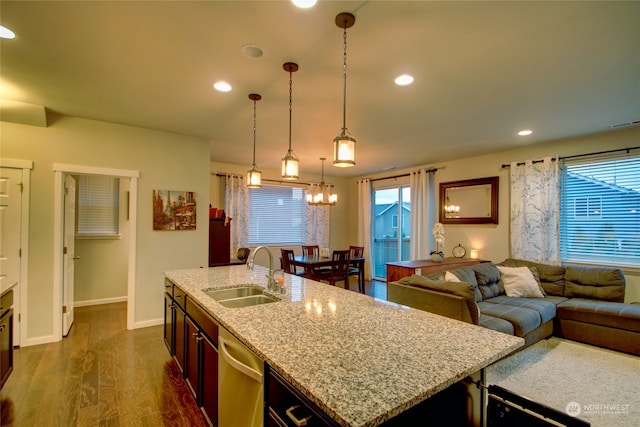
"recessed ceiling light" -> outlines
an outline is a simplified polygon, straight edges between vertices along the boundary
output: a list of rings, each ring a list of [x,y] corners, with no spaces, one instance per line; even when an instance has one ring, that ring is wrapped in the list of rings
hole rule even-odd
[[[518,132],[519,137],[520,136],[527,136],[532,134],[534,132],[531,130],[522,130]]]
[[[263,56],[264,52],[262,48],[256,45],[244,45],[241,49],[244,56],[252,58],[259,58]]]
[[[14,32],[9,29],[5,27],[0,25],[0,38],[10,39],[14,39],[16,36]]]
[[[413,76],[407,74],[403,74],[399,76],[394,80],[397,85],[403,86],[410,85],[414,80]]]
[[[310,8],[314,6],[317,2],[317,0],[291,0],[294,5],[300,8]]]
[[[213,87],[217,90],[223,92],[227,92],[231,91],[232,88],[231,85],[224,81],[221,81],[214,83]]]

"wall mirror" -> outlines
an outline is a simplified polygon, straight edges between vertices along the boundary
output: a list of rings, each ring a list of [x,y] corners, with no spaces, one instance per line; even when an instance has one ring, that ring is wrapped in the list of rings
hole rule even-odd
[[[498,190],[499,176],[450,182],[440,183],[439,196],[440,211],[439,216],[439,221],[444,224],[482,224],[489,223],[498,224]]]

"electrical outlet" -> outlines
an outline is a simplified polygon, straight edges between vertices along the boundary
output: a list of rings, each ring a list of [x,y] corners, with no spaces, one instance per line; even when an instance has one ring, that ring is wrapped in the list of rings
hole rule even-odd
[[[416,268],[415,270],[415,274],[417,275],[421,275],[422,271],[421,268]]]

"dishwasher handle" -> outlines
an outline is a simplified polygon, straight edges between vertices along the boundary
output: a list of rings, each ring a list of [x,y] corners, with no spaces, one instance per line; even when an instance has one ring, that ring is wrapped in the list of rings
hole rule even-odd
[[[246,365],[235,358],[230,354],[227,348],[227,343],[223,337],[219,336],[220,349],[224,359],[234,368],[257,382],[261,384],[263,383],[263,375],[258,371],[251,367]]]

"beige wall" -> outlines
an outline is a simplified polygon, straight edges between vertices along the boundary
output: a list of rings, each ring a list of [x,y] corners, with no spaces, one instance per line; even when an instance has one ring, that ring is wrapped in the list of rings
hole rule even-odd
[[[186,190],[196,192],[199,218],[206,219],[209,193],[209,146],[206,140],[169,133],[64,116],[51,116],[47,128],[0,122],[1,157],[34,161],[31,178],[31,200],[29,250],[29,278],[26,328],[28,339],[45,339],[53,333],[53,311],[53,241],[54,183],[53,164],[58,163],[139,171],[138,192],[137,253],[134,321],[139,325],[152,324],[163,317],[163,270],[198,267],[207,265],[207,221],[199,221],[197,230],[189,231],[160,232],[152,230],[152,193],[153,189]]]
[[[425,166],[439,168],[436,174],[436,193],[439,182],[445,182],[494,176],[500,176],[499,200],[499,224],[477,225],[445,225],[445,255],[451,256],[451,250],[459,243],[469,249],[478,248],[480,258],[499,262],[509,256],[509,168],[501,168],[502,164],[554,155],[565,156],[638,146],[640,145],[640,128],[634,128],[579,138],[574,138],[535,145],[524,145],[519,148],[476,157],[465,158],[462,153],[459,160],[430,164]],[[357,195],[356,179],[352,179],[348,188],[350,200],[348,226],[344,231],[349,234],[349,241],[357,239],[357,211],[356,207]],[[640,268],[624,268],[627,280],[626,301],[640,301]],[[397,170],[390,173],[368,176],[372,178],[377,178],[405,173],[414,169]]]

